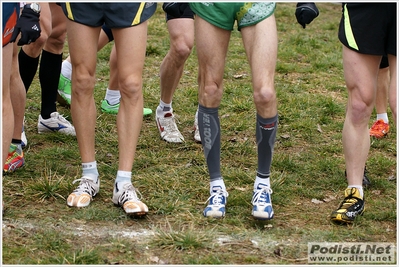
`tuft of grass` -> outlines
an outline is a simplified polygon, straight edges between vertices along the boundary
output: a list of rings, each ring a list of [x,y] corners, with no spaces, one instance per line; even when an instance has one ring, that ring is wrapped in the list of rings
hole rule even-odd
[[[63,187],[64,176],[60,177],[56,173],[52,173],[51,169],[45,167],[43,175],[33,182],[28,184],[28,188],[33,192],[31,194],[35,197],[39,198],[42,202],[47,199],[51,199],[55,200],[58,198],[65,200],[67,199],[64,197],[66,190],[64,185]]]

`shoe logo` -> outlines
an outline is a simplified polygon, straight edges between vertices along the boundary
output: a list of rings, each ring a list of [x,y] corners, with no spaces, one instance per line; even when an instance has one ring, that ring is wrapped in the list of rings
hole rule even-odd
[[[20,160],[13,162],[11,162],[8,166],[8,171],[13,172],[11,171],[15,171],[18,168],[22,167],[24,164],[24,163],[23,159],[20,159]]]
[[[164,127],[162,127],[159,121],[159,118],[157,118],[157,124],[160,131],[163,132],[164,131]]]
[[[42,121],[41,123],[42,125],[47,128],[53,131],[58,131],[62,129],[67,128],[67,127],[59,123],[58,122],[58,127],[53,127],[45,125]]]

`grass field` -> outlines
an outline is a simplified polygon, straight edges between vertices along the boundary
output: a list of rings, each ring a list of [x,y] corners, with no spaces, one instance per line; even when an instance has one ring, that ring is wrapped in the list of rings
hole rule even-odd
[[[37,76],[27,95],[26,118],[25,126],[28,142],[25,152],[26,165],[15,173],[3,177],[3,201],[6,209],[3,215],[2,234],[2,263],[7,265],[18,264],[142,264],[182,264],[186,265],[203,264],[247,265],[258,264],[307,264],[307,242],[397,242],[396,127],[392,122],[389,137],[372,141],[367,167],[372,184],[365,192],[366,211],[352,226],[336,226],[329,221],[329,216],[343,198],[343,191],[347,185],[344,174],[345,169],[341,138],[347,93],[343,78],[341,45],[337,37],[341,8],[340,4],[318,3],[320,14],[305,30],[295,21],[295,3],[277,3],[276,14],[279,37],[279,47],[275,81],[279,102],[279,127],[274,152],[271,181],[274,192],[272,196],[275,218],[267,222],[255,221],[251,215],[251,196],[257,161],[255,137],[255,111],[250,83],[250,74],[239,32],[234,29],[231,38],[224,79],[224,96],[219,110],[222,133],[222,171],[229,194],[226,217],[222,219],[203,218],[202,212],[209,194],[209,181],[202,146],[194,142],[192,129],[197,103],[197,63],[195,47],[186,64],[184,74],[174,97],[173,104],[179,127],[187,142],[181,144],[170,144],[160,140],[153,115],[144,118],[133,170],[133,184],[142,192],[142,198],[149,208],[149,215],[142,219],[134,219],[126,216],[121,208],[114,206],[111,200],[118,159],[116,127],[116,116],[102,113],[100,107],[109,79],[108,61],[111,43],[98,53],[97,78],[95,97],[97,105],[96,152],[102,188],[89,207],[81,209],[69,208],[66,204],[66,198],[76,186],[71,183],[81,175],[81,164],[76,138],[57,134],[37,134],[37,122],[40,111],[40,88]],[[155,110],[159,102],[159,66],[169,47],[169,40],[162,10],[159,5],[156,13],[150,20],[144,80],[144,94],[145,106]],[[71,119],[69,108],[59,105],[57,110]],[[389,110],[389,119],[394,121]],[[66,45],[64,57],[68,54]]]

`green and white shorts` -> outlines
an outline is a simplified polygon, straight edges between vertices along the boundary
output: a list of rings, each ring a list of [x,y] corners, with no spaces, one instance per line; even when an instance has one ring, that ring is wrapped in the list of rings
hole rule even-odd
[[[230,3],[222,2],[191,2],[190,6],[194,13],[211,24],[220,28],[231,31],[234,27],[235,21],[237,21],[237,25],[239,32],[244,27],[255,25],[273,14],[275,10],[276,4],[275,2],[228,2]]]

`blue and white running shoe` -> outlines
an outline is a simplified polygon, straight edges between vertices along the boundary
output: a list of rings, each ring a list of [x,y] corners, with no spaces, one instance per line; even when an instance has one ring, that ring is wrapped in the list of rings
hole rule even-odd
[[[255,219],[262,220],[268,220],[273,218],[274,214],[272,206],[271,199],[272,189],[266,185],[260,183],[257,187],[257,188],[253,193],[252,201],[251,201],[253,205],[252,214]]]
[[[49,115],[52,116],[48,119],[43,119],[41,115],[39,115],[38,124],[38,133],[55,132],[63,133],[63,134],[76,136],[76,134],[74,126],[67,120],[61,115],[57,112],[54,112]]]
[[[203,215],[206,217],[220,218],[225,216],[225,206],[227,202],[227,199],[228,195],[227,191],[223,190],[221,186],[213,186],[211,196],[208,198],[207,202],[209,202],[207,206],[204,210]]]

